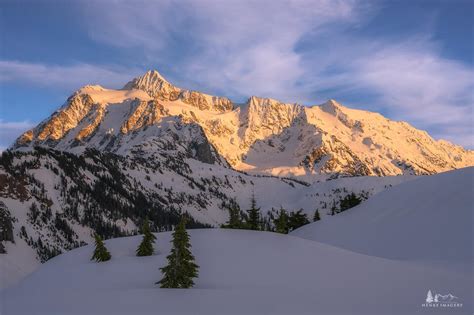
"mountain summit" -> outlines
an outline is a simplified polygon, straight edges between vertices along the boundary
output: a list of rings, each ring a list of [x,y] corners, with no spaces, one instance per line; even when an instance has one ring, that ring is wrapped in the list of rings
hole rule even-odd
[[[123,88],[123,90],[129,90],[138,89],[147,92],[150,96],[154,97],[159,96],[168,95],[172,93],[179,93],[181,89],[178,88],[168,82],[158,71],[154,70],[150,70],[143,75],[136,78],[126,84]]]
[[[158,71],[152,70],[130,81],[121,90],[110,90],[95,86],[87,86],[74,93],[63,107],[46,120],[33,129],[28,131],[17,140],[12,148],[24,150],[38,145],[79,153],[90,147],[127,156],[138,150],[150,152],[159,151],[166,139],[181,139],[184,146],[199,143],[207,161],[221,161],[239,170],[280,176],[313,177],[328,177],[369,175],[430,174],[473,165],[474,152],[444,141],[436,141],[425,132],[416,129],[407,123],[389,120],[379,114],[345,107],[334,100],[330,100],[321,105],[308,107],[296,104],[286,104],[270,98],[251,97],[244,105],[236,106],[229,98],[210,95],[177,87],[170,83]],[[182,130],[194,130],[188,134]]]

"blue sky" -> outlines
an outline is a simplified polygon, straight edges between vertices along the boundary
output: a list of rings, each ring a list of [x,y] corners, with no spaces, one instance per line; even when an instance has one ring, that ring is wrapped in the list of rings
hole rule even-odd
[[[0,148],[8,146],[19,134],[47,117],[64,102],[71,93],[86,84],[98,84],[111,88],[119,88],[132,78],[150,69],[156,69],[171,82],[181,87],[200,90],[208,93],[227,96],[239,103],[251,95],[265,96],[309,105],[321,103],[332,97],[346,106],[380,112],[391,119],[407,121],[418,128],[426,130],[437,139],[442,138],[473,148],[474,28],[474,1],[451,0],[393,1],[324,0],[318,1],[233,1],[190,0],[172,1],[165,0],[151,1],[41,1],[3,0],[0,4]]]

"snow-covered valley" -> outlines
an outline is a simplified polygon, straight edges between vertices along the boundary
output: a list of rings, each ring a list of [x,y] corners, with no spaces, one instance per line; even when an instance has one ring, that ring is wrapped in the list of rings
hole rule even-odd
[[[284,178],[256,176],[238,172],[222,165],[208,164],[188,158],[174,158],[174,154],[158,155],[152,160],[124,158],[119,156],[90,152],[80,157],[56,151],[38,150],[28,153],[17,152],[12,156],[10,169],[16,170],[0,174],[4,181],[2,200],[3,209],[9,213],[13,242],[4,242],[7,254],[0,256],[2,287],[13,284],[39,266],[40,262],[45,261],[56,254],[90,242],[93,231],[99,231],[106,238],[136,234],[140,222],[147,216],[154,221],[154,230],[171,230],[171,225],[176,224],[180,213],[187,213],[201,225],[219,226],[228,220],[227,205],[235,201],[245,211],[250,205],[250,200],[253,194],[264,216],[269,211],[283,207],[291,211],[301,209],[311,218],[317,208],[323,218],[328,216],[333,203],[353,191],[358,195],[369,196],[402,182],[413,179],[417,176],[359,177],[348,177],[308,184]],[[21,168],[21,173],[14,173]]]

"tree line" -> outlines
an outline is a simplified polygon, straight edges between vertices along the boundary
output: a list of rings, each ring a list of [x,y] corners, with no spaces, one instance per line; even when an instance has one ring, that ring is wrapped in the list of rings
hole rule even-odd
[[[305,212],[301,209],[297,211],[288,211],[282,207],[277,211],[273,210],[266,216],[263,217],[253,194],[250,203],[250,208],[243,212],[235,200],[226,206],[229,212],[229,218],[226,224],[221,225],[222,228],[255,230],[258,231],[269,231],[286,234],[310,222]],[[190,237],[186,229],[187,215],[182,215],[179,223],[172,234],[172,247],[170,253],[167,257],[167,265],[161,268],[163,275],[162,279],[156,282],[162,288],[191,288],[194,284],[194,278],[198,278],[198,272],[199,268],[191,251]],[[136,256],[140,257],[153,255],[156,237],[151,231],[150,226],[150,222],[147,217],[143,223],[141,230],[143,237],[136,250]],[[91,260],[98,262],[104,262],[110,260],[112,257],[99,234],[95,233],[95,248]],[[344,211],[360,203],[361,198],[352,193],[339,200],[339,208],[333,207],[330,214],[334,215]],[[321,216],[317,208],[311,221],[315,222],[321,220]]]

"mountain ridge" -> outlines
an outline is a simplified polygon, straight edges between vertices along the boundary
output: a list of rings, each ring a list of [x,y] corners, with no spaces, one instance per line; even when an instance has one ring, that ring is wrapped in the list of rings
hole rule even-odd
[[[160,126],[164,120],[170,117],[181,117],[183,123],[200,125],[207,141],[215,147],[219,155],[235,169],[262,174],[308,178],[331,178],[339,176],[386,175],[413,174],[417,175],[432,174],[453,169],[474,165],[474,151],[468,150],[444,140],[434,140],[424,131],[416,129],[408,123],[390,120],[377,113],[348,108],[332,99],[320,105],[305,106],[294,103],[283,103],[275,99],[251,96],[245,104],[236,104],[226,97],[214,96],[177,87],[170,83],[155,69],[131,80],[121,90],[111,90],[98,86],[85,86],[74,93],[63,106],[48,119],[19,137],[12,148],[17,149],[40,145],[79,153],[78,147],[89,147],[127,154],[131,151],[131,146],[122,150],[117,146],[126,146],[129,133],[143,133],[147,129]],[[159,131],[155,130],[143,139],[159,135]],[[346,164],[355,164],[347,169]]]

